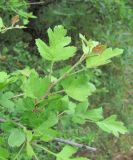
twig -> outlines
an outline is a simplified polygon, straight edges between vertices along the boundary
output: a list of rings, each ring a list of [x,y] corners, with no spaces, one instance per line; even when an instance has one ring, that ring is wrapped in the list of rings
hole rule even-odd
[[[62,138],[55,138],[54,140],[58,142],[70,145],[74,146],[78,148],[82,148],[88,150],[92,152],[96,152],[98,150],[95,148],[91,147],[84,144],[77,143],[70,140],[66,140]]]
[[[16,25],[16,26],[13,27],[13,26],[8,27],[1,30],[0,33],[4,33],[9,30],[16,29],[23,29],[27,27],[23,26],[20,26]]]
[[[39,4],[37,5],[47,3],[45,1],[42,1],[38,2],[31,2],[27,4],[34,5]]]
[[[34,143],[33,144],[33,145],[41,149],[50,154],[54,156],[56,156],[56,153],[55,153],[44,147],[38,144]]]
[[[53,72],[54,61],[52,61],[50,69],[49,77],[51,81],[51,77]]]
[[[66,140],[62,138],[54,138],[54,142],[55,141],[66,144],[74,146],[80,148],[88,150],[92,152],[96,152],[97,150],[97,149],[84,144],[77,143],[73,141],[69,140]],[[56,155],[54,153],[43,147],[39,145],[34,143],[34,145],[38,146],[38,147],[43,149],[44,150],[48,152],[51,152],[51,154]],[[26,128],[24,126],[11,120],[11,121],[8,122],[13,122],[14,123],[22,128]],[[9,121],[2,118],[0,118],[0,123],[4,123]]]
[[[17,95],[16,95],[12,97],[12,99],[17,98],[25,95],[22,93]]]
[[[44,5],[45,6],[50,4],[54,2],[56,0],[50,0],[52,1],[49,0],[47,1],[34,2],[27,3],[27,5]]]
[[[83,54],[77,63],[76,63],[66,72],[58,79],[56,79],[58,80],[52,83],[51,84],[48,89],[43,98],[44,99],[48,96],[51,90],[55,85],[68,76],[70,72],[74,70],[78,65],[86,59],[87,55],[85,55]]]
[[[5,119],[1,118],[0,119],[0,123],[5,123],[7,121]]]
[[[52,96],[60,93],[64,93],[66,91],[64,90],[60,90],[56,92],[54,92],[49,94],[48,96]]]
[[[0,118],[0,123],[4,123],[9,122],[14,124],[20,127],[21,128],[25,129],[26,127],[18,122],[15,122],[17,121],[7,119],[7,120],[3,118]]]
[[[87,54],[83,54],[77,62],[78,63],[76,63],[69,69],[60,77],[54,82],[51,83],[48,88],[45,94],[40,101],[39,101],[35,104],[38,105],[40,103],[50,95],[51,89],[55,87],[57,83],[58,83],[64,79],[68,76],[69,76],[69,72],[70,73],[80,64],[87,58]]]
[[[13,160],[19,159],[18,158],[20,155],[25,145],[25,143],[24,143],[17,154]]]

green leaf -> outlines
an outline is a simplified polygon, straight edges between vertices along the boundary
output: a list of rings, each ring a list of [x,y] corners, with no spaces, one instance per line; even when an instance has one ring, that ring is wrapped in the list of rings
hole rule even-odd
[[[89,105],[87,101],[85,102],[79,103],[76,107],[74,115],[73,113],[73,118],[72,119],[74,123],[83,124],[86,122],[86,114],[88,106]]]
[[[79,157],[77,158],[73,158],[70,160],[90,160],[87,158],[83,157]]]
[[[7,108],[9,112],[13,112],[14,110],[14,102],[10,99],[15,95],[11,92],[7,92],[5,93],[0,93],[0,105],[1,105],[6,108]]]
[[[59,25],[60,26],[55,26],[53,31],[50,27],[48,30],[49,44],[49,46],[44,42],[40,39],[36,39],[36,44],[38,48],[38,50],[43,58],[47,60],[54,61],[66,60],[67,59],[73,56],[76,51],[76,47],[72,46],[68,46],[71,42],[71,38],[67,36],[66,37],[67,31],[63,26]]]
[[[84,35],[80,34],[79,35],[79,36],[82,42],[82,47],[84,54],[88,54],[92,52],[92,50],[95,46],[99,44],[99,42],[90,40],[88,41],[85,37]]]
[[[86,112],[86,119],[93,120],[91,121],[96,122],[102,119],[103,119],[103,112],[102,107],[94,109],[93,109]]]
[[[44,97],[44,95],[48,88],[49,87],[50,81],[48,77],[42,78],[39,77],[39,75],[32,73],[29,78],[25,81],[22,87],[22,88],[24,91],[25,97],[37,98],[41,98],[43,95]]]
[[[30,142],[32,140],[33,136],[32,131],[27,130],[25,131],[27,142]]]
[[[46,142],[50,141],[58,135],[58,132],[55,130],[50,127],[52,127],[58,123],[58,117],[53,113],[51,113],[48,118],[48,119],[43,122],[36,130],[35,128],[35,134],[40,136],[41,140],[45,141]]]
[[[87,59],[86,62],[87,67],[90,68],[98,67],[98,66],[106,64],[112,61],[110,60],[111,58],[122,54],[123,53],[123,49],[115,48],[117,49],[107,48],[107,49],[103,51],[103,53],[96,55],[92,53]]]
[[[115,136],[119,136],[119,133],[124,134],[128,131],[127,130],[123,123],[119,121],[116,120],[117,116],[116,118],[116,115],[113,115],[109,117],[102,121],[98,122],[97,123],[98,126],[103,130],[109,133],[111,133],[115,135]]]
[[[0,147],[0,159],[3,160],[7,160],[9,156],[9,153],[7,149]]]
[[[101,107],[96,109],[88,110],[87,112],[88,104],[89,106],[88,102],[81,102],[83,103],[79,103],[76,108],[75,113],[74,115],[73,113],[73,119],[72,119],[74,123],[83,124],[88,120],[90,120],[94,122],[96,122],[102,119],[103,119],[103,111]]]
[[[1,17],[0,18],[0,31],[4,26],[3,21]]]
[[[74,154],[77,152],[77,149],[73,147],[69,146],[65,146],[62,150],[62,151],[57,154],[55,155],[57,155],[56,160],[90,160],[88,159],[83,157],[71,158],[73,155]]]
[[[55,160],[69,160],[70,157],[75,153],[76,153],[77,150],[74,148],[70,146],[65,146],[62,150],[62,151],[57,154],[57,159]]]
[[[25,113],[25,115],[27,111],[32,112],[35,106],[35,102],[34,99],[27,97],[25,98],[20,98],[16,101],[15,106],[15,112],[17,112],[19,114]]]
[[[92,83],[88,82],[88,80],[85,76],[84,74],[79,74],[81,75],[73,76],[69,77],[65,79],[62,83],[62,85],[65,91],[68,95],[69,96],[76,100],[81,101],[86,101],[87,97],[91,95],[95,90],[96,89],[94,85]]]
[[[23,144],[25,140],[25,136],[24,132],[20,131],[22,130],[17,129],[13,129],[10,134],[9,138],[8,139],[8,144],[12,147],[18,147]]]
[[[34,155],[35,154],[32,147],[29,142],[27,142],[26,149],[28,157],[32,158]]]
[[[8,76],[6,72],[0,72],[0,89],[3,89],[9,82],[9,74]]]

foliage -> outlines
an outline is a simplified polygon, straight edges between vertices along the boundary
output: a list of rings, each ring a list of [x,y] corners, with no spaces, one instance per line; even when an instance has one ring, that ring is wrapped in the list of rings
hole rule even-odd
[[[74,155],[79,155],[88,157],[92,159],[102,160],[105,159],[109,160],[113,158],[115,154],[128,151],[132,145],[132,132],[133,128],[131,122],[133,120],[132,115],[132,54],[132,40],[133,12],[132,8],[133,4],[131,0],[99,0],[68,0],[45,0],[45,2],[35,2],[24,0],[2,0],[0,3],[0,31],[5,34],[0,34],[0,66],[2,72],[0,78],[0,87],[2,91],[0,94],[0,104],[5,108],[0,112],[0,117],[4,116],[11,118],[18,117],[14,120],[20,122],[21,113],[26,113],[21,120],[24,125],[29,124],[28,131],[24,132],[27,136],[27,143],[15,148],[6,146],[9,133],[16,125],[9,122],[5,127],[7,132],[4,139],[1,131],[0,146],[0,159],[3,154],[7,160],[11,154],[14,158],[19,149],[23,151],[17,159],[24,159],[27,155],[30,157],[38,155],[40,159],[44,159],[44,155],[46,160],[53,159],[52,155],[47,155],[40,149],[31,144],[32,134],[30,130],[37,127],[36,132],[42,139],[51,143],[45,143],[41,142],[41,146],[45,146],[56,153],[61,149],[62,145],[57,145],[55,141],[50,142],[55,137],[62,137],[76,141],[86,144],[96,146],[101,151],[95,154],[91,154],[87,151],[78,150]],[[52,52],[51,44],[48,41],[48,37],[46,33],[47,27],[54,34],[53,26],[63,24],[63,28],[67,28],[68,34],[72,36],[71,44],[58,46],[58,50],[76,46],[77,50],[72,56],[75,56],[66,61],[62,60],[55,62],[51,62],[45,58],[40,58],[35,45],[35,39],[39,39],[48,47],[50,51],[55,57],[56,53]],[[86,54],[93,49],[93,53],[89,54],[89,59],[76,67],[70,74],[71,76],[66,77],[50,90],[53,94],[48,97],[52,97],[44,102],[40,99],[39,109],[34,106],[34,98],[41,99],[42,93],[40,94],[38,90],[45,91],[45,86],[42,82],[50,78],[50,83],[55,81],[67,71],[76,63],[83,52]],[[104,133],[97,125],[97,120],[106,126],[106,120],[111,117],[111,126],[115,128],[112,132],[118,133],[115,124],[118,123],[121,125],[117,119],[111,116],[115,117],[114,113],[118,115],[118,119],[123,121],[131,133],[115,138],[109,134]],[[116,48],[124,48],[124,54],[119,58],[114,58],[112,62],[107,65],[100,65],[110,61],[107,56],[103,61],[103,50],[106,54],[107,45],[113,54]],[[42,123],[40,115],[48,105],[51,112],[58,110],[59,114],[58,124],[55,113],[48,116],[49,111],[45,110],[47,114],[42,118],[45,122],[42,126],[38,126]],[[35,77],[35,84],[42,84],[42,87],[36,87],[31,80]],[[80,42],[78,35],[79,31],[91,40],[87,40],[84,36],[80,34],[81,41]],[[45,129],[44,126],[52,118],[52,122]],[[95,69],[91,60],[96,60],[95,66],[98,65]],[[103,44],[98,44],[98,42],[90,39],[99,40]],[[87,92],[81,92],[80,87]],[[28,66],[37,70],[31,70]],[[59,37],[56,41],[61,42]],[[85,63],[89,65],[87,69]],[[86,84],[81,86],[81,82]],[[18,130],[23,132],[23,128]],[[43,51],[42,56],[46,54]],[[60,55],[64,56],[61,51]],[[62,134],[57,132],[58,129]],[[53,50],[57,50],[56,46]],[[27,85],[31,82],[31,86]],[[81,48],[81,43],[82,41],[82,51]],[[31,114],[31,119],[28,118]],[[51,68],[55,70],[52,72]],[[32,119],[35,120],[33,124]],[[37,92],[34,91],[38,88]],[[37,115],[35,119],[35,113]],[[66,36],[61,36],[65,38]]]
[[[63,137],[63,133],[59,126],[67,120],[74,124],[84,124],[90,121],[95,125],[99,126],[103,130],[116,136],[119,136],[119,132],[124,135],[127,131],[122,122],[116,120],[116,115],[113,115],[105,119],[104,119],[102,107],[89,110],[88,96],[91,96],[96,89],[96,87],[87,76],[89,69],[88,64],[83,64],[84,61],[89,61],[93,57],[100,57],[96,60],[101,62],[100,58],[102,55],[103,62],[107,59],[109,62],[112,57],[122,54],[123,50],[119,49],[113,49],[113,55],[111,50],[107,48],[103,51],[99,50],[100,54],[93,53],[94,48],[98,47],[99,43],[96,45],[95,41],[90,40],[93,43],[86,44],[86,49],[78,60],[74,64],[63,69],[61,68],[55,69],[54,66],[57,61],[62,61],[72,57],[77,48],[75,47],[69,46],[70,41],[70,37],[66,37],[66,30],[62,25],[56,26],[52,29],[48,29],[50,48],[41,40],[36,39],[36,44],[39,52],[45,60],[49,60],[50,66],[49,74],[41,76],[33,69],[27,69],[21,70],[8,74],[4,72],[0,72],[0,77],[2,76],[0,83],[1,89],[1,98],[0,102],[1,114],[0,113],[2,123],[1,128],[2,141],[1,146],[6,150],[0,155],[5,160],[9,155],[4,152],[10,153],[10,157],[17,159],[18,157],[23,155],[25,160],[26,157],[38,159],[38,155],[34,150],[38,149],[43,150],[49,154],[53,155],[58,160],[86,160],[89,158],[78,157],[73,159],[73,154],[76,153],[76,149],[66,145],[61,152],[57,153],[48,150],[45,146],[47,141],[48,142],[54,141],[55,138],[60,136]],[[95,61],[90,63],[93,68],[104,64]],[[18,89],[18,93],[14,90],[11,89],[14,84]],[[81,73],[82,65],[84,65],[84,69]],[[9,152],[10,149],[15,147],[12,152]],[[8,141],[8,145],[3,143]],[[24,148],[27,150],[25,154]],[[60,37],[61,41],[58,41]],[[96,62],[99,65],[95,65]],[[19,148],[19,151],[16,149]]]

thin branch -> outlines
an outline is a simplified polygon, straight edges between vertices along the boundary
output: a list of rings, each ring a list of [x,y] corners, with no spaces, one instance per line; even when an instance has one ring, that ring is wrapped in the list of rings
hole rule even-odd
[[[34,5],[45,4],[47,2],[45,1],[42,1],[38,2],[33,2],[27,3],[30,5]]]
[[[22,93],[19,94],[14,96],[13,95],[12,99],[24,96],[24,94]]]
[[[55,141],[66,144],[71,145],[77,147],[81,149],[85,149],[91,151],[92,152],[96,152],[97,150],[97,149],[84,144],[77,143],[73,141],[69,140],[66,140],[62,138],[54,138],[54,142]],[[50,152],[49,153],[54,155],[55,157],[56,154],[48,150],[48,149],[41,146],[35,143],[33,144],[40,148],[46,151],[46,152]],[[22,128],[26,128],[24,126],[11,120],[8,122],[13,122],[14,123],[20,127]],[[4,123],[9,121],[2,118],[0,118],[0,123]]]
[[[51,64],[49,76],[50,80],[51,80],[52,75],[53,71],[54,61],[52,61]]]
[[[64,93],[66,91],[64,90],[58,90],[60,91],[50,93],[48,96],[52,96],[60,93]]]
[[[24,143],[17,154],[13,160],[19,159],[18,158],[20,155],[25,145],[25,143]]]
[[[7,121],[5,119],[1,118],[0,119],[0,123],[5,123]]]
[[[44,147],[38,144],[34,143],[33,144],[33,145],[39,148],[52,155],[56,157],[56,153],[55,153]]]
[[[55,138],[54,140],[58,142],[70,145],[74,146],[81,149],[85,149],[91,151],[91,152],[95,152],[98,150],[95,148],[91,147],[84,144],[77,143],[70,140],[66,140],[62,138]]]
[[[0,31],[2,33],[4,33],[9,30],[16,29],[22,29],[27,28],[25,26],[21,26],[15,25],[17,26],[12,26],[5,28]]]
[[[56,0],[50,0],[52,1],[49,0],[47,1],[34,2],[27,3],[27,5],[44,5],[45,6],[50,4],[54,2]]]
[[[83,54],[77,62],[78,63],[76,63],[69,69],[60,77],[54,82],[51,83],[48,88],[45,94],[40,101],[39,101],[35,104],[38,105],[40,103],[50,95],[51,89],[55,87],[57,83],[58,83],[70,75],[68,74],[70,73],[80,64],[87,58],[87,54]]]
[[[4,123],[9,122],[14,124],[18,126],[23,129],[27,128],[26,127],[18,122],[15,122],[17,121],[7,119],[7,120],[3,118],[0,118],[0,123]]]

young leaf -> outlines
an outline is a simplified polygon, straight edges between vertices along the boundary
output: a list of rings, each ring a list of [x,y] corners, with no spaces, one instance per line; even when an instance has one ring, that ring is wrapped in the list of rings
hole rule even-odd
[[[10,99],[15,95],[11,92],[7,92],[5,93],[0,93],[0,105],[2,105],[4,107],[10,112],[14,111],[14,102]]]
[[[75,158],[70,159],[72,160],[90,160],[88,158],[82,157],[79,157]]]
[[[55,130],[50,128],[52,127],[56,124],[58,123],[58,117],[53,113],[51,113],[48,118],[48,119],[43,122],[35,131],[35,133],[39,135],[43,141],[47,142],[51,140],[57,136],[58,132]]]
[[[79,103],[76,107],[74,115],[73,113],[73,118],[72,119],[74,123],[83,124],[86,122],[86,114],[88,106],[89,105],[87,101],[85,102]]]
[[[0,89],[3,89],[9,82],[9,74],[8,76],[6,72],[0,72]]]
[[[75,113],[73,116],[73,122],[80,124],[84,124],[87,120],[92,120],[90,121],[96,122],[102,119],[103,119],[103,112],[102,107],[90,110],[87,111],[88,106],[88,102],[81,102],[83,103],[79,103],[76,108]]]
[[[65,79],[62,83],[62,85],[65,91],[68,95],[69,96],[76,100],[81,101],[86,101],[87,97],[91,95],[95,90],[96,89],[94,85],[92,83],[88,82],[88,79],[82,74],[78,75],[76,77],[74,76],[69,77]]]
[[[119,55],[123,53],[123,50],[118,48],[114,49],[110,48],[108,48],[104,50],[103,53],[96,55],[93,54],[93,53],[89,56],[88,57],[86,61],[86,64],[88,68],[92,68],[97,67],[101,65],[107,64],[108,63],[112,61],[110,60],[111,58]]]
[[[128,131],[127,130],[123,123],[119,121],[116,120],[117,116],[116,118],[116,115],[113,115],[109,117],[102,121],[98,122],[97,123],[98,126],[103,130],[109,133],[111,133],[115,135],[115,136],[119,136],[119,133],[124,134]]]
[[[67,31],[63,26],[59,25],[60,26],[55,26],[53,30],[50,28],[48,29],[49,45],[49,46],[44,42],[40,39],[36,39],[36,43],[38,50],[40,53],[40,54],[44,59],[52,61],[56,61],[65,60],[73,56],[76,51],[76,47],[72,46],[68,46],[71,42],[71,38],[67,36],[66,37]]]
[[[88,158],[80,157],[74,158],[70,158],[74,155],[73,154],[77,152],[77,149],[74,148],[70,146],[65,146],[62,150],[62,151],[55,155],[58,155],[56,156],[56,160],[90,160]]]
[[[38,98],[40,98],[44,95],[47,90],[49,86],[50,82],[48,78],[49,77],[41,78],[36,74],[32,73],[29,78],[25,81],[23,86],[22,87],[23,91],[24,89],[25,97]]]
[[[0,147],[0,159],[3,160],[7,160],[9,158],[9,154],[8,150],[2,147]]]
[[[100,43],[98,41],[94,41],[90,39],[89,41],[86,39],[84,35],[80,34],[79,35],[79,36],[82,42],[82,47],[84,54],[88,54],[92,52],[92,49],[98,45]]]
[[[25,136],[24,132],[20,131],[22,130],[17,129],[13,129],[10,134],[9,138],[8,139],[8,144],[12,147],[18,147],[23,144],[25,140]]]
[[[3,21],[1,17],[0,18],[0,31],[4,26]]]
[[[96,122],[102,119],[103,119],[103,112],[102,107],[94,109],[93,109],[86,112],[86,119],[88,119],[94,122]]]
[[[29,142],[27,142],[26,147],[27,154],[29,158],[32,158],[34,155],[35,154],[32,147]]]
[[[65,146],[62,150],[62,151],[57,154],[57,159],[55,160],[69,160],[70,157],[75,153],[76,153],[77,150],[74,148],[70,146]]]

